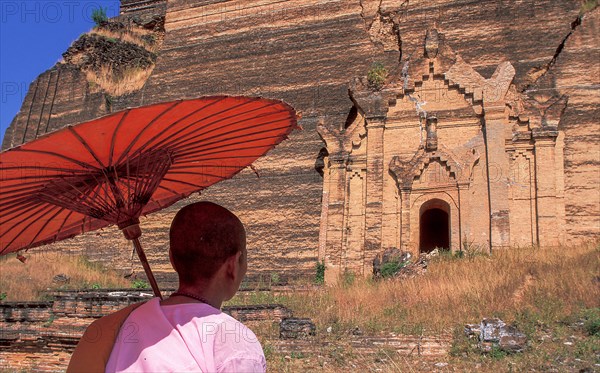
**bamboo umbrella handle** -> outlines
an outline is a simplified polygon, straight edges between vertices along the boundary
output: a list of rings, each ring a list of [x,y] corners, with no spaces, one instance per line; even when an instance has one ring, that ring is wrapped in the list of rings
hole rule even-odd
[[[138,238],[133,238],[132,240],[136,251],[144,269],[154,293],[154,295],[162,299],[162,296],[160,290],[153,274],[151,270],[145,254],[141,246],[141,244]]]

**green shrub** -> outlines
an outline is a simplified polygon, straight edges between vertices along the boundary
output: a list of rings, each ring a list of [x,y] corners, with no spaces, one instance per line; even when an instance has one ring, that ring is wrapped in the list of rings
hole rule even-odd
[[[317,262],[315,268],[315,280],[314,278],[315,283],[320,285],[325,283],[324,282],[325,270],[325,265],[324,261],[320,262]]]
[[[583,2],[580,9],[580,15],[582,15],[586,13],[591,11],[597,7],[598,7],[598,0],[587,0]]]
[[[400,270],[400,269],[405,267],[410,263],[409,261],[405,261],[401,262],[398,260],[393,260],[391,261],[383,264],[381,268],[381,277],[384,278],[389,278],[395,276]]]
[[[91,17],[97,27],[102,25],[108,21],[108,19],[105,8],[100,7],[93,10],[92,13]]]
[[[6,292],[2,292],[1,294],[0,292],[0,301],[2,301],[7,298],[7,294]]]
[[[355,273],[347,269],[342,273],[341,278],[341,282],[342,286],[347,287],[349,287],[353,285],[355,281],[356,277]]]
[[[42,325],[45,327],[50,327],[54,321],[56,317],[54,314],[52,315],[51,315],[47,321]]]
[[[498,345],[494,344],[494,346],[493,344],[490,353],[489,351],[489,355],[492,359],[499,360],[505,358],[508,354],[507,352],[501,349]]]
[[[276,272],[272,272],[270,276],[271,284],[276,284],[280,283],[280,279],[281,281],[279,274]]]
[[[586,310],[584,313],[584,328],[588,335],[592,336],[596,336],[600,337],[600,308],[593,308],[595,309]]]
[[[132,284],[133,288],[138,289],[146,289],[150,288],[150,286],[146,281],[142,280],[134,280]]]
[[[376,90],[380,90],[383,86],[388,75],[388,71],[383,64],[379,62],[374,62],[371,67],[367,74],[367,79],[369,88]]]

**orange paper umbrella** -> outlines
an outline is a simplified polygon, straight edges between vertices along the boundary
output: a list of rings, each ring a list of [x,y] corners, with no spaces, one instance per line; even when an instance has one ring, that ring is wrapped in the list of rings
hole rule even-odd
[[[297,125],[295,112],[291,107],[280,101],[257,98],[217,96],[183,101],[168,102],[126,110],[74,126],[69,126],[25,144],[0,153],[0,255],[47,244],[110,225],[116,224],[133,243],[156,295],[160,293],[139,241],[140,234],[139,217],[166,207],[181,199],[238,173],[283,140]]]

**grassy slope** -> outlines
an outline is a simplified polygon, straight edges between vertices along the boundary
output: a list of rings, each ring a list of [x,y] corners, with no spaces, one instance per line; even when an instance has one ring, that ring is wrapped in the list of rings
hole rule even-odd
[[[600,320],[600,250],[598,242],[582,246],[539,249],[526,248],[497,251],[490,256],[471,253],[463,258],[441,257],[431,262],[425,275],[408,279],[398,279],[375,282],[369,280],[344,278],[340,285],[295,295],[274,296],[267,293],[239,296],[231,303],[282,303],[294,310],[294,315],[313,319],[322,338],[342,347],[351,339],[350,331],[357,327],[367,334],[391,332],[432,335],[440,333],[455,335],[446,371],[457,369],[461,371],[499,370],[570,371],[589,367],[600,371],[600,344],[599,335],[590,336],[583,325],[586,317]],[[437,369],[432,362],[408,359],[383,350],[384,358],[367,358],[354,356],[352,350],[330,348],[321,352],[322,358],[296,357],[286,358],[275,353],[270,354],[269,362],[276,371],[299,371],[312,368],[322,368],[333,371],[354,369],[353,365],[363,370],[404,371]],[[530,348],[523,354],[505,357],[502,353],[483,356],[473,349],[463,336],[464,323],[479,323],[483,317],[501,317],[505,322],[513,323],[530,337]],[[333,329],[329,335],[324,331],[329,327]]]
[[[600,245],[594,243],[573,247],[538,249],[515,249],[499,251],[490,256],[473,253],[463,258],[441,257],[431,262],[425,275],[408,279],[397,279],[374,282],[367,279],[344,277],[337,286],[319,288],[301,293],[277,296],[267,292],[241,292],[229,304],[281,303],[292,309],[295,316],[311,318],[317,325],[317,340],[330,342],[329,346],[310,356],[295,354],[286,357],[275,352],[272,341],[277,338],[279,328],[271,323],[252,325],[262,342],[272,371],[304,371],[308,369],[331,371],[453,371],[577,371],[584,368],[600,369],[600,343],[600,335],[590,335],[589,326],[593,320],[600,325]],[[26,264],[22,264],[12,256],[0,258],[0,293],[7,293],[6,300],[38,300],[41,292],[49,288],[130,287],[130,282],[121,278],[114,272],[89,263],[84,258],[55,253],[29,254]],[[390,350],[382,350],[375,356],[357,356],[348,345],[355,327],[367,334],[395,332],[399,333],[433,335],[441,333],[455,335],[450,357],[439,361],[403,357]],[[501,354],[481,355],[468,342],[461,332],[465,323],[477,323],[484,317],[498,317],[517,326],[530,337],[530,347],[525,353],[511,356]],[[72,278],[68,285],[52,284],[52,277],[62,272]],[[441,362],[450,364],[444,367],[432,365]]]

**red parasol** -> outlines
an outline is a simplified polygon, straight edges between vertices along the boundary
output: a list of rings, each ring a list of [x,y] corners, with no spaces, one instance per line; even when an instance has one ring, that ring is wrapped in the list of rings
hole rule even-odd
[[[193,193],[234,175],[263,155],[280,142],[297,126],[296,115],[291,107],[280,101],[257,98],[217,96],[183,101],[176,101],[129,109],[74,126],[69,126],[25,144],[0,153],[0,255],[47,244],[117,223],[127,239],[132,240],[155,294],[160,297],[160,292],[140,244],[139,217],[164,208]]]

